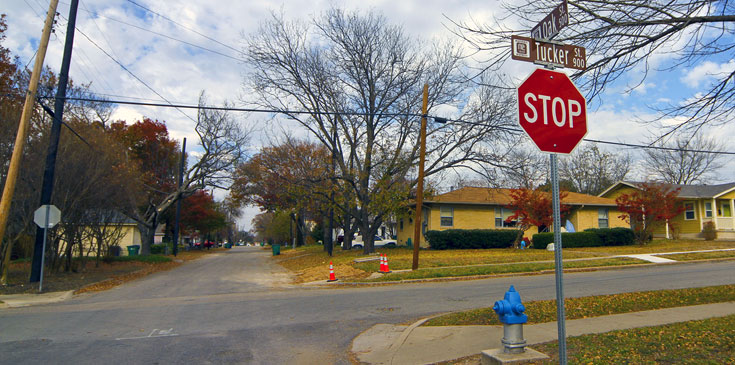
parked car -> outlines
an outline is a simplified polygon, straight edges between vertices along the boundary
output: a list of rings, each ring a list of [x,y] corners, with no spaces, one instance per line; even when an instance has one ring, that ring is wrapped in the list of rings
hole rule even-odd
[[[396,247],[397,241],[392,239],[385,239],[378,236],[374,236],[374,247]],[[364,245],[362,236],[358,235],[352,242],[352,248],[359,249],[363,249]]]

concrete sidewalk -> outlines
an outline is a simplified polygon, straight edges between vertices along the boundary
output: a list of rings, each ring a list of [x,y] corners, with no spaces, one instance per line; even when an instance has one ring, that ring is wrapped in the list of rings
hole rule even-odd
[[[488,349],[500,348],[503,334],[502,326],[463,326],[423,327],[419,326],[427,319],[423,319],[409,326],[382,324],[375,325],[354,339],[351,350],[360,362],[371,364],[428,364],[455,359],[476,354]],[[572,320],[566,320],[566,332],[568,337],[607,332],[615,330],[654,326],[730,315],[735,314],[735,302],[720,303],[662,309]],[[524,335],[529,345],[557,340],[557,322],[550,322],[524,326]]]
[[[53,292],[38,294],[20,294],[0,295],[0,309],[5,308],[11,308],[54,303],[64,301],[72,297],[74,291],[64,291],[60,292]]]

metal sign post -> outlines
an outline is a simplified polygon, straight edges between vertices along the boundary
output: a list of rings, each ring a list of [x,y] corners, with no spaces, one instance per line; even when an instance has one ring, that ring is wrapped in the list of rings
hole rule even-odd
[[[565,314],[563,280],[562,240],[560,228],[560,205],[559,194],[558,171],[557,155],[551,152],[550,156],[551,170],[552,192],[553,225],[554,235],[555,278],[556,288],[557,314],[557,322],[559,349],[559,358],[560,364],[567,364],[566,338],[565,323]]]
[[[53,205],[48,204],[40,206],[34,213],[34,221],[39,227],[43,228],[43,237],[41,253],[40,252],[41,260],[39,283],[39,292],[41,292],[43,284],[43,271],[45,264],[45,249],[47,241],[48,229],[54,227],[60,220],[60,212],[58,208]]]

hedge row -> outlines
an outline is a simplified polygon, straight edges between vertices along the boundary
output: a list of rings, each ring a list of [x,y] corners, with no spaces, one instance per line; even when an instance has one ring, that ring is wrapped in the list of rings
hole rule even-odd
[[[436,230],[427,231],[424,235],[432,249],[444,250],[445,249],[476,249],[499,248],[506,248],[512,245],[516,238],[518,233],[516,230],[500,230],[478,229],[469,230],[459,229],[450,229],[452,230],[434,231]]]
[[[619,246],[626,245],[630,245],[634,244],[634,234],[630,228],[619,228],[588,229],[582,232],[566,233],[561,233],[563,247],[567,248],[582,247]],[[554,233],[540,233],[533,235],[533,247],[539,249],[545,249],[548,244],[554,241]]]

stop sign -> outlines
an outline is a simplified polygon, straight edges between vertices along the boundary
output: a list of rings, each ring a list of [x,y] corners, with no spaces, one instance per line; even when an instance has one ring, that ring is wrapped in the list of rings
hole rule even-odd
[[[519,124],[534,142],[539,149],[544,152],[570,154],[587,133],[586,100],[565,73],[538,68],[518,87]]]

